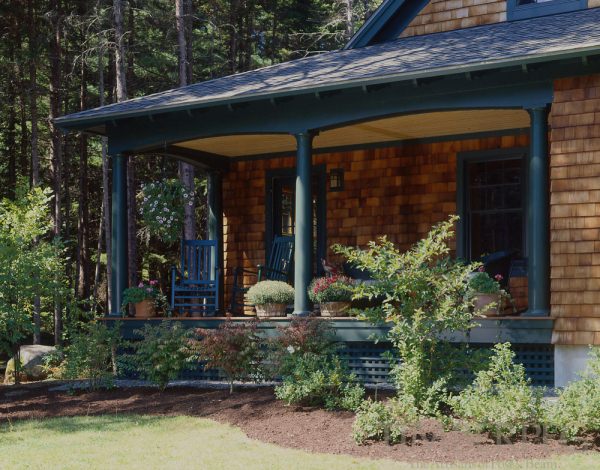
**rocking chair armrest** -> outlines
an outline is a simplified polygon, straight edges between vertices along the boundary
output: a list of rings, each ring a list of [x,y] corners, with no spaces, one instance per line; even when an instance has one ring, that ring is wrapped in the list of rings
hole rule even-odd
[[[244,273],[252,274],[256,275],[258,274],[257,270],[250,269],[241,267],[234,267],[233,270],[235,274],[240,275]]]
[[[171,274],[172,280],[175,280],[177,276],[178,277],[181,278],[182,276],[182,275],[178,268],[174,265],[172,265],[171,268]]]
[[[262,280],[263,271],[264,272],[279,274],[285,276],[289,275],[288,274],[287,272],[270,268],[266,266],[262,265],[257,265],[258,273],[258,281]]]

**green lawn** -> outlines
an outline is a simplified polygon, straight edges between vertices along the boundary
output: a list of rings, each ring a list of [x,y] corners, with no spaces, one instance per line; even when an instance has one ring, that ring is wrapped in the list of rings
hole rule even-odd
[[[102,469],[115,468],[138,469],[222,469],[226,470],[307,469],[341,470],[352,469],[408,469],[411,465],[388,461],[373,461],[345,456],[314,454],[282,448],[248,439],[239,429],[204,419],[184,417],[104,416],[50,419],[0,425],[0,469]],[[433,466],[419,465],[419,469],[491,468],[501,470],[519,468],[550,469],[562,468],[570,469],[600,468],[600,457],[593,454],[580,454],[576,456],[559,457],[550,461],[530,461],[519,464],[509,463],[490,466]]]

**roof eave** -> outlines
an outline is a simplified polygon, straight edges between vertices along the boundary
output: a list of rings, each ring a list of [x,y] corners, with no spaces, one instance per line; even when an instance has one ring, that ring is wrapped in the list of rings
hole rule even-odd
[[[146,109],[119,112],[114,114],[95,117],[71,117],[65,116],[57,118],[53,121],[60,128],[66,130],[85,130],[104,124],[123,119],[148,116],[165,113],[239,104],[268,99],[275,99],[312,93],[351,88],[359,86],[369,86],[395,82],[445,76],[471,72],[476,72],[544,62],[557,61],[592,55],[600,53],[600,46],[596,45],[569,50],[535,54],[503,60],[486,61],[470,64],[380,76],[372,78],[361,78],[317,86],[306,87],[270,92],[262,92],[249,95],[244,95],[206,100],[199,103],[189,103],[169,105]]]

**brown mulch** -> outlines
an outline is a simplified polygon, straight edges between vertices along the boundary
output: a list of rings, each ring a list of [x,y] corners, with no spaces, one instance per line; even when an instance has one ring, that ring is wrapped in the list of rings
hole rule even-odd
[[[150,388],[121,388],[108,391],[71,394],[49,390],[57,383],[34,383],[17,386],[0,386],[0,422],[20,419],[124,413],[167,416],[182,415],[208,418],[240,427],[251,438],[285,447],[332,454],[348,454],[359,457],[384,458],[410,462],[491,462],[501,460],[535,459],[577,452],[577,448],[565,445],[555,440],[547,440],[543,443],[526,442],[498,445],[486,437],[457,431],[445,432],[435,420],[424,420],[415,431],[418,435],[411,443],[390,446],[382,442],[358,447],[351,438],[353,414],[349,412],[328,412],[323,410],[288,407],[275,399],[271,388],[246,389],[230,395],[227,390],[204,390],[192,388],[170,388],[162,393]]]

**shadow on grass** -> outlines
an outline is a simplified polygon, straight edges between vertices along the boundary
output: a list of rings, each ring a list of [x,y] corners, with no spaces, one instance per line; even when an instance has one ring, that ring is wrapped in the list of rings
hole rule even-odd
[[[0,434],[4,434],[24,430],[38,430],[51,431],[55,433],[100,432],[113,432],[126,430],[133,427],[157,425],[161,421],[177,419],[173,417],[146,416],[131,414],[123,414],[118,416],[104,415],[63,417],[42,419],[24,420],[20,420],[16,422],[4,422],[0,424]]]

